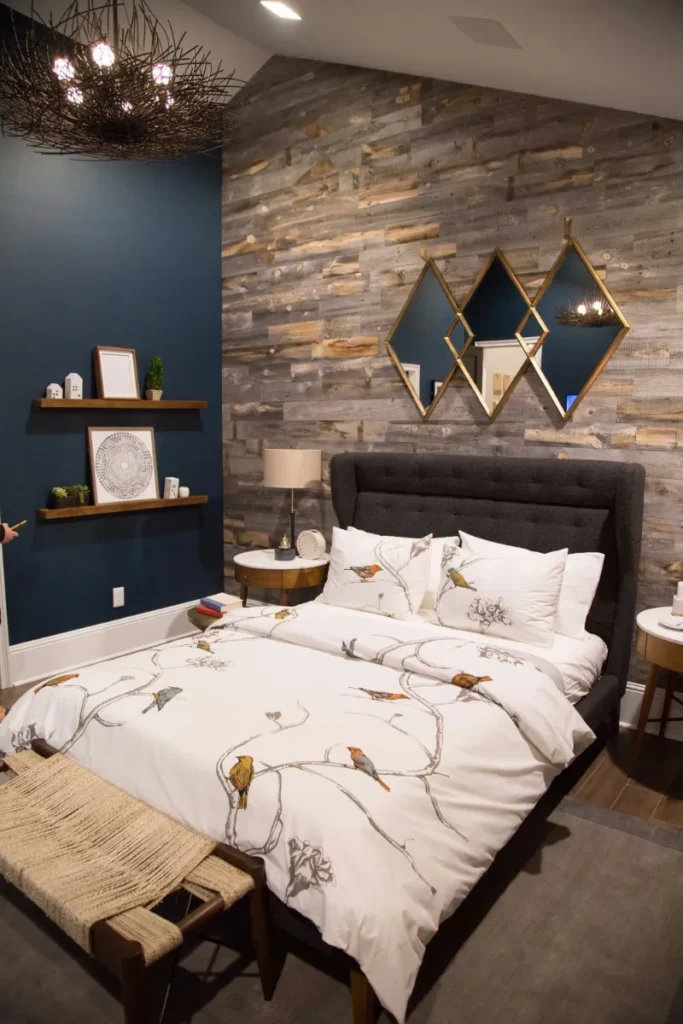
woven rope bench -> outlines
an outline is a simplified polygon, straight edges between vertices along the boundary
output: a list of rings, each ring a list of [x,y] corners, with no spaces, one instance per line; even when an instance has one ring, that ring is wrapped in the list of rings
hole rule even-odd
[[[231,849],[153,809],[38,741],[32,750],[6,756],[0,770],[14,772],[16,777],[0,786],[0,875],[27,896],[67,935],[114,974],[121,982],[125,1024],[146,1024],[144,970],[180,946],[188,936],[246,896],[249,900],[252,939],[265,1000],[272,998],[276,973],[271,952],[263,862]],[[154,907],[179,888],[200,900],[200,905],[176,924],[153,912]]]

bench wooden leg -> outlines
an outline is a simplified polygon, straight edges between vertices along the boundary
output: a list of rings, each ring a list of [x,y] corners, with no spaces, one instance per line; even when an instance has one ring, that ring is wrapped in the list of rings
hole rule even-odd
[[[264,999],[269,1002],[274,994],[278,973],[272,943],[272,937],[268,917],[265,885],[259,885],[249,894],[249,903],[251,927],[251,935],[257,961]]]
[[[350,969],[350,985],[352,1001],[353,1024],[374,1024],[377,1011],[377,1000],[375,994],[366,977],[360,970]]]
[[[148,1024],[145,1006],[145,965],[142,953],[134,956],[123,959],[121,965],[122,1000],[124,1013],[124,1024]]]

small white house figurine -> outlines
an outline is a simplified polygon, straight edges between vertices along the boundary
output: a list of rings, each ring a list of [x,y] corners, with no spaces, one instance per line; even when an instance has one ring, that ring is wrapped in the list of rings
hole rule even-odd
[[[66,376],[65,383],[65,395],[66,399],[77,400],[83,398],[83,381],[81,376],[76,373],[71,373]]]
[[[164,483],[164,499],[177,499],[179,495],[179,478],[170,477],[166,477]]]
[[[56,383],[52,383],[47,386],[45,396],[47,399],[51,399],[55,400],[59,399],[63,399],[64,395],[62,387]]]

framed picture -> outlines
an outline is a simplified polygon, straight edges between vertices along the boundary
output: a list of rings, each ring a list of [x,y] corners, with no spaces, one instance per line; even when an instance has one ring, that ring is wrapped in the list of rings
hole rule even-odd
[[[89,427],[88,434],[93,496],[96,505],[119,502],[138,501],[159,498],[154,428],[122,428]]]
[[[98,346],[94,351],[96,380],[98,397],[105,399],[140,399],[140,395],[135,350],[129,349]]]
[[[432,401],[434,400],[439,392],[443,385],[443,380],[433,380],[432,385]]]

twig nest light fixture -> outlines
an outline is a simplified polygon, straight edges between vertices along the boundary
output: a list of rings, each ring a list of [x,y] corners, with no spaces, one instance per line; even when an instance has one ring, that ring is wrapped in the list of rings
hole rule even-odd
[[[208,50],[184,43],[184,35],[176,38],[171,25],[163,25],[143,0],[124,3],[119,0],[74,0],[58,21],[41,22],[34,17],[27,32],[19,31],[0,48],[0,123],[4,134],[21,137],[41,151],[113,159],[167,159],[208,151],[219,144],[225,105],[243,83],[210,62]]]

